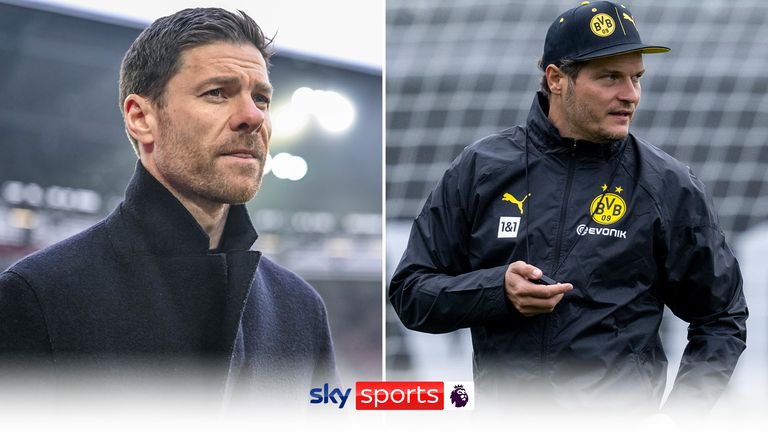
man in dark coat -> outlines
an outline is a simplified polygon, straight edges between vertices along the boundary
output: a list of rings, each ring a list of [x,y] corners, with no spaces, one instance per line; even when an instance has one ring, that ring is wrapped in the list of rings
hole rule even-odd
[[[140,159],[123,201],[105,220],[79,234],[21,260],[0,275],[0,357],[8,380],[19,367],[34,367],[32,375],[57,380],[64,376],[106,378],[120,386],[138,377],[154,377],[170,385],[198,386],[224,396],[254,392],[271,397],[289,396],[305,402],[309,388],[336,380],[335,362],[325,307],[319,295],[303,279],[252,249],[257,237],[244,205],[259,190],[271,132],[269,109],[272,92],[268,72],[271,42],[249,16],[216,9],[188,9],[160,19],[143,31],[126,53],[121,69],[120,98],[126,130]]]

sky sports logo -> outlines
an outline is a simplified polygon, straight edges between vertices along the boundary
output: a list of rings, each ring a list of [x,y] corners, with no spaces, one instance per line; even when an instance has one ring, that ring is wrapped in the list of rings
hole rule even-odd
[[[474,382],[411,381],[361,381],[356,383],[354,395],[354,405],[356,410],[474,410]],[[309,391],[310,404],[335,405],[339,410],[351,405],[350,397],[352,393],[352,388],[343,389],[336,387],[330,387],[327,383],[322,387],[314,388]]]

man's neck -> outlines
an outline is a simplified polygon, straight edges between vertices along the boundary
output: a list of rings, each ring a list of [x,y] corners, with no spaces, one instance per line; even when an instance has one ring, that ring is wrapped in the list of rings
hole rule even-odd
[[[207,200],[200,197],[188,196],[175,189],[153,166],[144,165],[146,170],[158,181],[186,208],[209,237],[209,249],[216,249],[219,245],[225,226],[230,205]]]
[[[193,201],[180,196],[177,197],[194,218],[209,237],[209,249],[216,249],[219,245],[225,226],[230,206],[229,204],[224,204],[200,205]]]
[[[567,126],[567,124],[563,117],[565,117],[561,111],[562,100],[552,100],[559,96],[553,95],[549,95],[549,107],[548,112],[545,113],[552,124],[558,131],[559,135],[564,138],[576,138],[572,132]]]

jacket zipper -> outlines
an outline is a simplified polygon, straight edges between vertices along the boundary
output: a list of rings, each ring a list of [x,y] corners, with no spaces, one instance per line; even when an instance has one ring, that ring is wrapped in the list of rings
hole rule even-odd
[[[563,203],[561,208],[559,222],[555,245],[554,257],[552,270],[549,276],[555,278],[554,272],[559,269],[563,233],[564,231],[564,226],[567,213],[567,207],[570,197],[575,169],[576,142],[574,143],[571,150],[571,158],[569,162],[566,181],[566,185]]]
[[[559,269],[559,263],[560,259],[565,220],[567,215],[567,208],[571,193],[576,162],[576,143],[574,142],[570,153],[571,159],[569,160],[566,180],[566,184],[563,202],[561,208],[555,244],[554,257],[553,264],[549,276],[556,279],[554,272]],[[542,349],[541,353],[542,369],[548,360],[549,343],[547,335],[550,320],[552,319],[549,313],[545,318],[542,328]]]

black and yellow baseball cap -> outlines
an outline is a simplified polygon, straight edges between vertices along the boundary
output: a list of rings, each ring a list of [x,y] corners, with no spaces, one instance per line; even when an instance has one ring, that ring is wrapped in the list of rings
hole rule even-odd
[[[629,9],[623,5],[605,1],[590,2],[584,1],[578,6],[562,13],[548,29],[541,66],[544,70],[550,63],[559,66],[565,60],[581,61],[617,55],[632,52],[640,52],[645,54],[669,52],[670,48],[657,45],[647,45],[642,42],[635,22]]]

